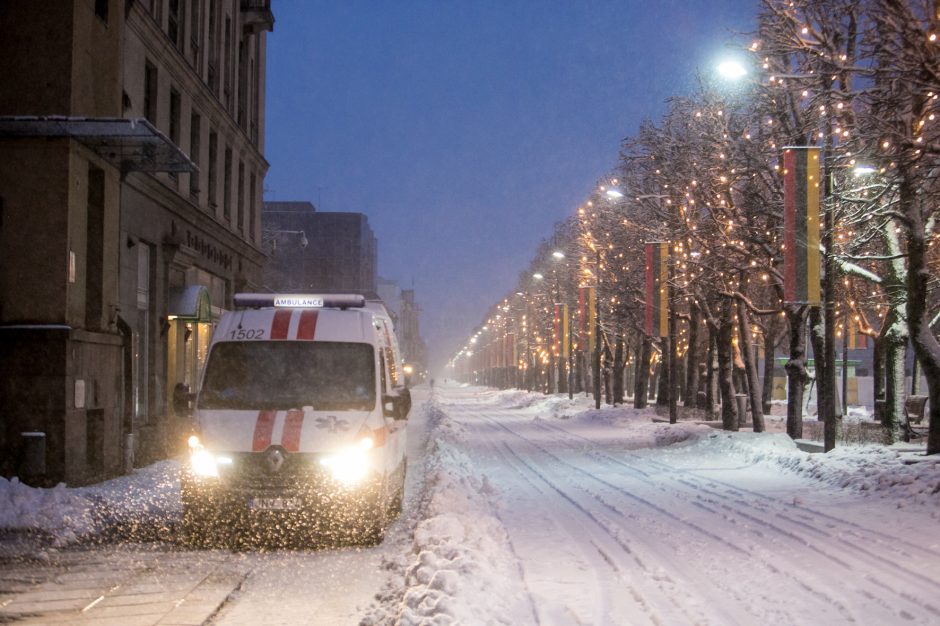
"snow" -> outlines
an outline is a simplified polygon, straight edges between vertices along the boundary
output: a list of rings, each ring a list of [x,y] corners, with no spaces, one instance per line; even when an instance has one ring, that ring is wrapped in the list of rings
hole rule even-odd
[[[171,460],[157,463],[135,471],[131,474],[88,487],[69,488],[63,482],[53,488],[36,488],[25,485],[16,478],[8,479],[0,477],[0,529],[39,532],[49,535],[55,545],[62,546],[97,534],[115,525],[132,523],[136,520],[171,519],[179,510],[179,463]]]
[[[212,558],[250,573],[215,620],[219,623],[290,622],[309,614],[316,595],[318,619],[325,623],[419,626],[454,624],[645,624],[940,623],[940,610],[929,601],[940,588],[940,460],[912,446],[852,445],[822,455],[803,452],[783,433],[724,432],[702,424],[654,422],[655,410],[625,406],[594,409],[592,399],[451,385],[439,386],[427,401],[418,402],[409,426],[410,474],[404,515],[390,527],[385,544],[373,549],[224,555],[214,551]],[[0,528],[47,532],[58,547],[128,524],[171,525],[179,516],[179,465],[168,460],[91,487],[38,489],[0,478]],[[187,553],[174,546],[161,557],[167,561]]]

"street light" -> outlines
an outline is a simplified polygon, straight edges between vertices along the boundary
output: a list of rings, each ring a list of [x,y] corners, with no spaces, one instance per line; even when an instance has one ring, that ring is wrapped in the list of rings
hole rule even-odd
[[[720,75],[726,79],[735,80],[739,79],[747,75],[747,70],[743,64],[737,59],[726,59],[718,64],[717,69]]]

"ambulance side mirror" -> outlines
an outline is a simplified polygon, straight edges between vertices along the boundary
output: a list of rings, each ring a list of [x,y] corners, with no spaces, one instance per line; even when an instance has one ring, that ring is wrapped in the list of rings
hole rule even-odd
[[[411,404],[410,392],[406,389],[390,394],[384,394],[382,398],[383,410],[384,416],[392,418],[396,420],[402,420],[406,419],[410,410]]]

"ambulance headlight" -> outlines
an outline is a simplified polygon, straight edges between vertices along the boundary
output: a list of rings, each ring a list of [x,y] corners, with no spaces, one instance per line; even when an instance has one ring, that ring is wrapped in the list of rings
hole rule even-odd
[[[369,450],[375,445],[372,437],[364,437],[355,444],[340,450],[321,459],[320,463],[328,468],[333,478],[345,486],[352,486],[361,482],[367,475],[371,466]]]
[[[207,477],[218,477],[218,464],[215,456],[203,448],[192,450],[191,459],[191,468],[193,473],[198,476]]]

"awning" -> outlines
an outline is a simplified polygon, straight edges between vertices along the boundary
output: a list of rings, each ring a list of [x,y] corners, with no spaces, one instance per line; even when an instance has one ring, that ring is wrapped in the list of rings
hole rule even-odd
[[[201,285],[185,286],[182,290],[174,290],[170,296],[168,316],[187,321],[203,322],[212,323],[212,311],[208,289]]]
[[[76,139],[123,172],[141,171],[154,172],[191,172],[199,170],[183,151],[161,133],[147,119],[99,118],[87,118],[56,116],[0,116],[0,138],[32,138],[39,137]]]

